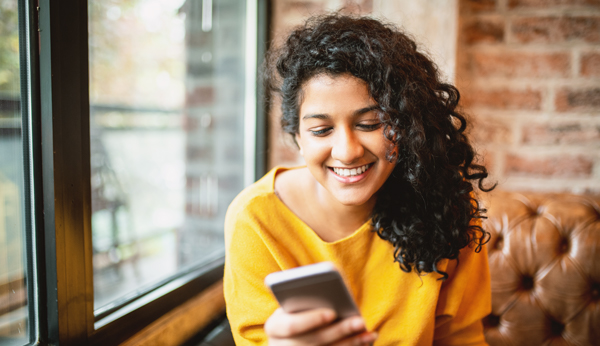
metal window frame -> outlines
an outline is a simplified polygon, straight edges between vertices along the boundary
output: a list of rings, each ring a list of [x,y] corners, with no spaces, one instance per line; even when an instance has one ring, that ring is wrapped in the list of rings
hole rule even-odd
[[[112,310],[97,321],[93,307],[93,277],[91,231],[90,141],[89,125],[88,16],[87,1],[75,0],[19,0],[27,10],[23,13],[27,18],[29,53],[32,93],[29,101],[31,157],[33,167],[31,203],[36,211],[32,223],[32,246],[37,257],[37,296],[32,288],[31,297],[37,299],[38,317],[35,323],[36,344],[53,345],[96,345],[117,344],[129,338],[159,317],[222,278],[224,261],[223,256],[185,273],[152,291]],[[257,49],[251,53],[257,67],[261,64],[267,44],[268,0],[248,0],[256,9],[253,13]],[[256,136],[252,139],[255,144],[254,163],[254,179],[263,175],[266,169],[266,116],[261,102],[256,102]],[[257,99],[263,93],[259,86],[253,92]],[[258,67],[249,76],[253,75],[258,81]]]
[[[32,0],[18,0],[19,63],[21,87],[19,104],[21,116],[21,125],[20,132],[23,147],[24,189],[24,214],[25,250],[28,314],[28,331],[30,344],[36,343],[45,330],[45,325],[41,325],[40,321],[46,310],[44,304],[40,304],[38,292],[45,287],[40,280],[39,265],[39,253],[44,250],[38,246],[37,238],[38,232],[41,228],[41,218],[35,216],[42,207],[41,188],[40,152],[39,113],[39,86],[37,36],[37,23]]]

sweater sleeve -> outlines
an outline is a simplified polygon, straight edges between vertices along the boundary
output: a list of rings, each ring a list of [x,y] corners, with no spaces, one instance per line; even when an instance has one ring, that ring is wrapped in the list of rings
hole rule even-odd
[[[267,340],[263,327],[265,322],[278,306],[277,302],[263,282],[266,275],[280,269],[271,252],[265,244],[261,230],[262,225],[261,218],[254,211],[261,210],[260,201],[250,201],[243,203],[234,201],[227,212],[225,226],[225,234],[226,256],[224,278],[224,291],[227,313],[236,345],[240,346],[251,345],[267,345]]]
[[[461,250],[458,261],[450,261],[447,268],[448,278],[442,285],[437,305],[434,336],[434,345],[487,345],[483,333],[483,326],[481,320],[491,312],[491,287],[487,253],[487,247],[483,246],[482,250],[478,253],[474,252],[476,246],[468,246]]]

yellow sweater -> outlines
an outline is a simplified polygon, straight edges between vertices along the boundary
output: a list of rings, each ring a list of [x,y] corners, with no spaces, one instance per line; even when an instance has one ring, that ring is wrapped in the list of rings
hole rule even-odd
[[[374,345],[485,345],[481,321],[491,310],[490,280],[486,249],[476,254],[470,246],[460,251],[459,266],[456,261],[443,260],[437,265],[450,276],[445,282],[437,280],[440,276],[434,273],[420,276],[413,272],[405,274],[393,260],[393,245],[379,238],[368,222],[348,237],[331,243],[324,242],[304,223],[284,205],[274,193],[274,176],[285,168],[275,168],[260,180],[243,191],[228,208],[225,225],[226,260],[224,278],[224,290],[228,315],[236,345],[267,345],[267,340],[262,325],[279,305],[263,282],[266,275],[273,272],[323,261],[331,261],[340,269],[354,297],[369,330],[376,330],[380,335]]]

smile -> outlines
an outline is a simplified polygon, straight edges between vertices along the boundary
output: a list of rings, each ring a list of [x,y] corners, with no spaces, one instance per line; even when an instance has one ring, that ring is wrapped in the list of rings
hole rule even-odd
[[[338,175],[342,177],[351,177],[360,175],[368,170],[372,165],[373,164],[368,164],[355,168],[348,169],[346,168],[341,168],[331,167],[331,171],[332,170]]]

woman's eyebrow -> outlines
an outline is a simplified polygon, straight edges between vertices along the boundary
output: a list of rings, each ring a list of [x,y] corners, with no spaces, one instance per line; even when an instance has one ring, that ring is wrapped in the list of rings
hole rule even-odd
[[[378,105],[373,105],[371,106],[365,107],[357,110],[353,112],[353,117],[356,117],[374,110],[380,109]],[[316,119],[327,120],[331,118],[328,114],[308,114],[302,117],[303,120],[310,119]]]
[[[353,114],[354,117],[359,116],[363,114],[367,113],[374,110],[378,110],[380,106],[376,105],[372,105],[361,109],[356,110]]]
[[[303,120],[310,119],[317,119],[326,120],[330,119],[330,116],[326,114],[308,114],[302,117]]]

